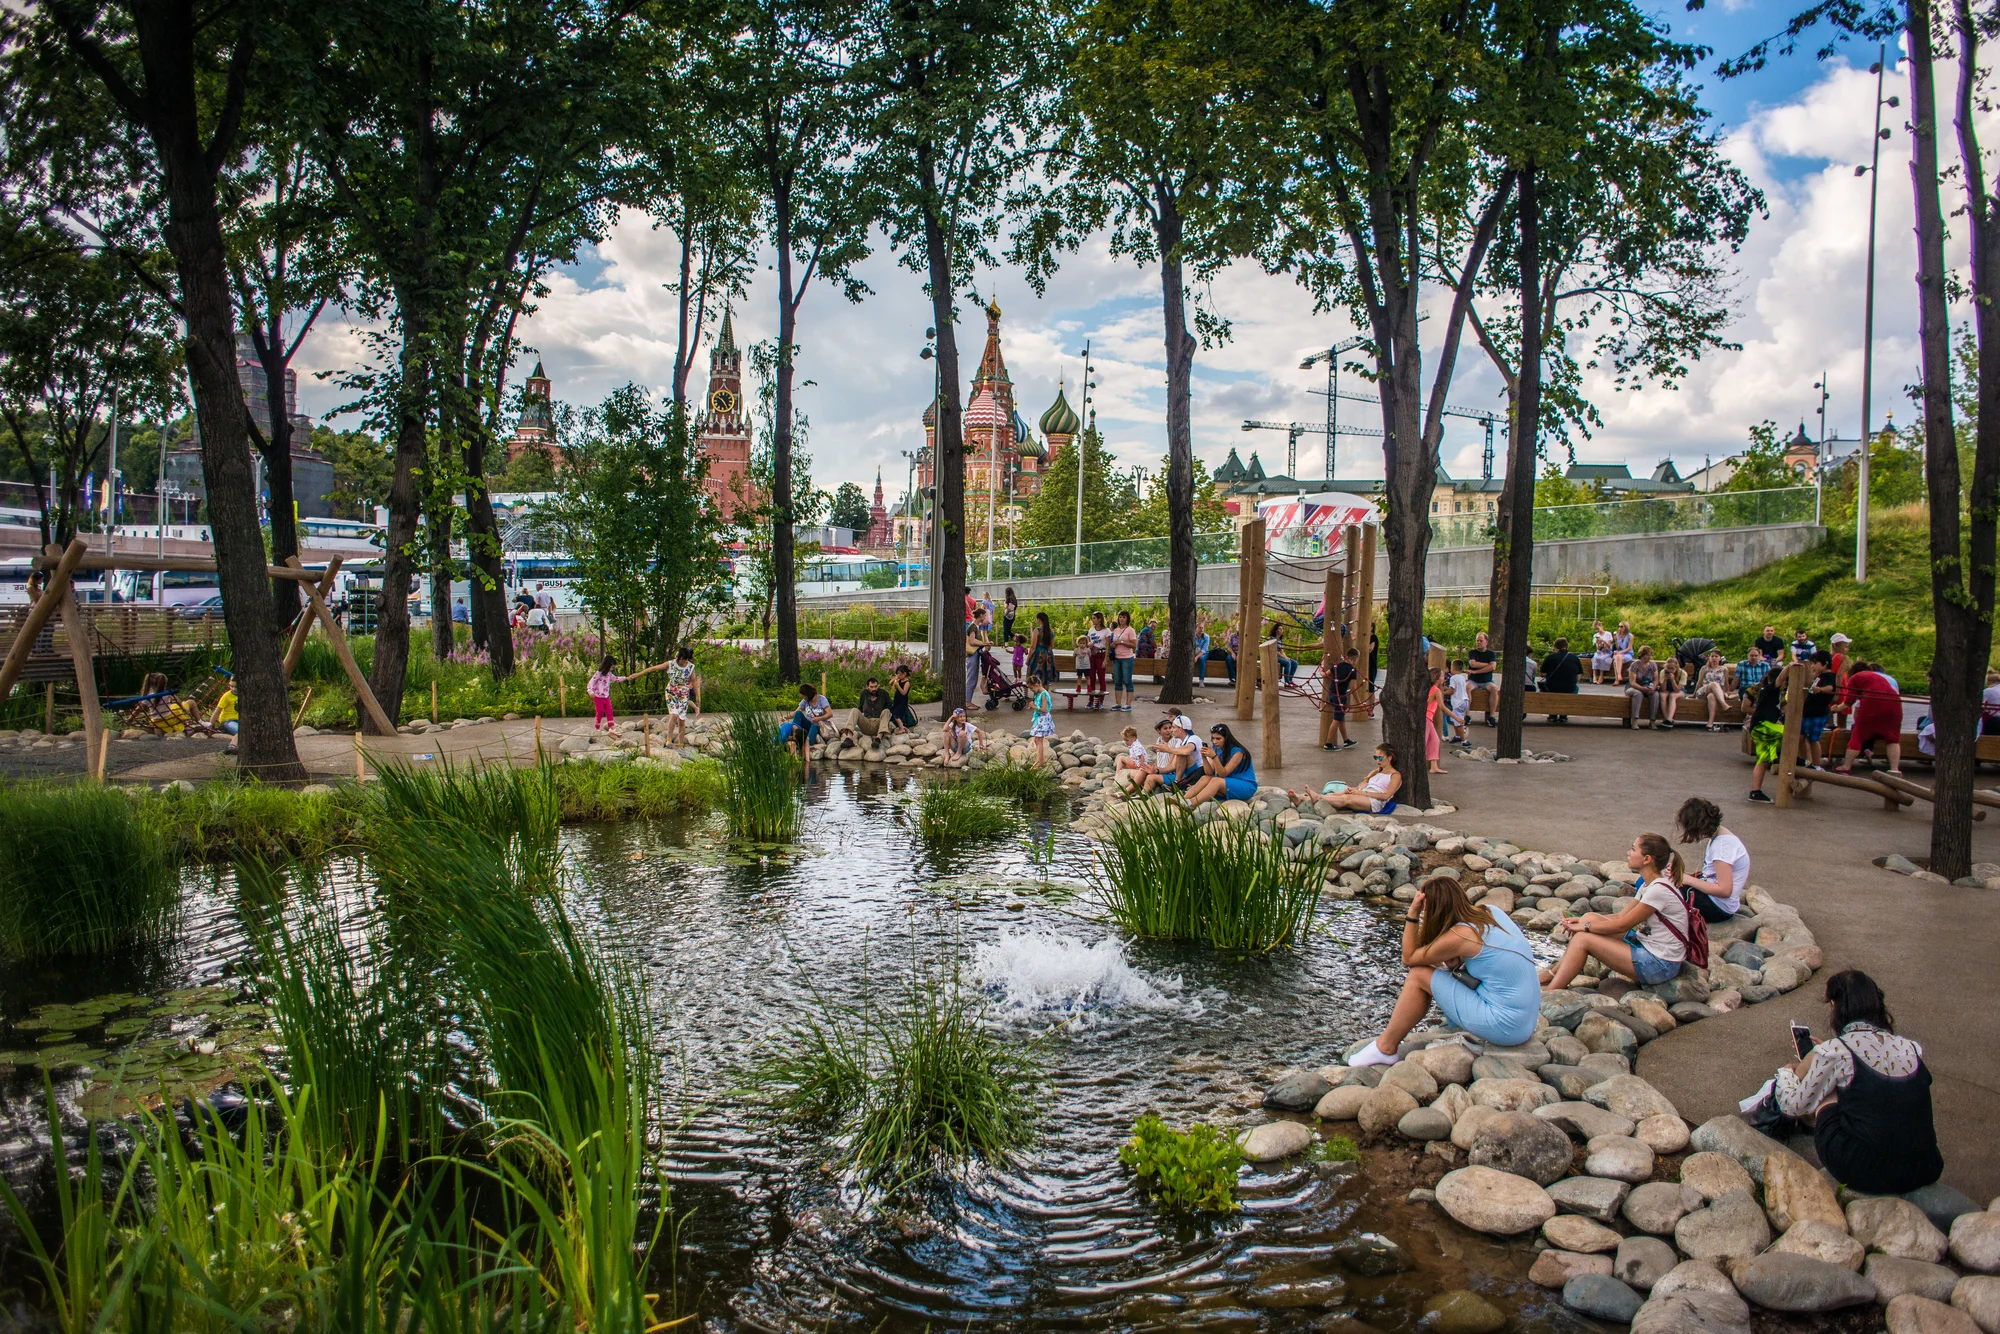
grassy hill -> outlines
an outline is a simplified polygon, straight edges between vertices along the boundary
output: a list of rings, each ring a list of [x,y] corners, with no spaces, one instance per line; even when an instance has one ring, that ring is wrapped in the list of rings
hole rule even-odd
[[[1928,563],[1927,517],[1920,506],[1877,512],[1871,525],[1868,581],[1857,585],[1853,579],[1855,535],[1851,528],[1833,531],[1822,546],[1724,582],[1695,587],[1615,589],[1600,605],[1604,622],[1630,621],[1637,641],[1664,655],[1676,637],[1713,637],[1732,660],[1739,659],[1765,623],[1775,624],[1786,640],[1801,625],[1822,648],[1835,630],[1849,635],[1861,657],[1881,661],[1908,691],[1923,691],[1935,642]],[[1426,618],[1427,631],[1449,645],[1467,645],[1484,621],[1484,608],[1459,613],[1433,608]],[[1531,634],[1538,647],[1563,634],[1584,654],[1590,625],[1571,614],[1543,613],[1533,617]]]

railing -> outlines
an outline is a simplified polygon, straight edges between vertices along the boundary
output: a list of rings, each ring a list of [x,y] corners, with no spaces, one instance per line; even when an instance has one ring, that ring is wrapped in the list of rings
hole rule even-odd
[[[968,554],[968,579],[981,583],[1007,580],[1162,569],[1168,565],[1170,538],[1158,537],[1060,545],[978,552]],[[1194,535],[1197,564],[1232,561],[1237,555],[1237,530],[1233,527]]]
[[[1574,599],[1579,620],[1597,620],[1600,599],[1610,596],[1610,585],[1536,582],[1531,585],[1530,602],[1532,611],[1540,604],[1547,603],[1552,609]],[[1490,587],[1486,585],[1470,586],[1426,587],[1426,603],[1448,602],[1456,609],[1462,609],[1466,601],[1485,602],[1490,601]],[[1587,618],[1583,609],[1586,598],[1590,602],[1590,611]]]
[[[1535,510],[1534,539],[1544,541],[1816,522],[1819,492],[1815,487],[1798,487],[1755,491],[1694,493],[1588,504],[1540,507]],[[1444,516],[1432,521],[1433,547],[1479,547],[1493,544],[1490,516]]]

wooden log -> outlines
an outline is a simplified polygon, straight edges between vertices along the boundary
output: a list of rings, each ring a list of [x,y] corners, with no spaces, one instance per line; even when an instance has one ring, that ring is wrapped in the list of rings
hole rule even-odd
[[[361,672],[343,633],[314,583],[303,586],[314,613],[318,616],[360,704],[381,735],[394,736],[396,729],[374,694],[365,675]]]
[[[293,726],[295,730],[300,724],[314,688],[308,685],[294,719]]]
[[[1252,585],[1255,578],[1255,551],[1262,543],[1262,522],[1253,520],[1239,527],[1239,595],[1237,607],[1237,619],[1240,647],[1251,642],[1247,628],[1253,603]],[[1238,721],[1249,721],[1254,715],[1254,695],[1255,683],[1246,663],[1239,661],[1235,695],[1235,708]],[[1196,664],[1197,680],[1205,678],[1206,666],[1205,662]]]
[[[66,593],[59,607],[76,675],[84,723],[87,767],[100,748],[104,725],[95,679],[88,634],[73,595]]]
[[[18,627],[4,663],[0,663],[0,702],[5,700],[24,669],[37,637],[68,595],[71,573],[87,552],[85,544],[77,538],[53,564],[51,575],[44,589]]]
[[[178,572],[213,573],[218,568],[213,558],[177,556],[161,557],[124,553],[113,555],[88,551],[73,568],[86,571],[123,570],[146,572]],[[321,576],[316,572],[288,566],[268,566],[268,576],[274,578],[309,580],[318,580]],[[37,569],[53,569],[59,558],[44,556],[34,561]]]
[[[1807,785],[1824,782],[1830,785],[1862,791],[1883,798],[1886,808],[1892,809],[1913,804],[1913,799],[1909,794],[1900,792],[1870,778],[1839,774],[1823,770],[1809,770],[1799,775],[1799,781]]]
[[[1357,612],[1354,624],[1354,646],[1357,650],[1361,669],[1357,674],[1355,685],[1359,698],[1355,701],[1357,714],[1372,716],[1374,684],[1367,671],[1374,619],[1378,525],[1360,525],[1361,543],[1360,587],[1356,590]]]
[[[316,616],[309,602],[302,611],[294,628],[284,662],[284,676],[288,683],[296,667]],[[323,576],[319,581],[319,595],[323,601],[330,593],[335,578],[343,562],[343,557],[336,555],[331,559]],[[287,558],[287,566],[298,569],[301,563],[295,555]]]
[[[1343,586],[1341,575],[1330,562],[1324,578],[1322,605],[1321,660],[1320,664],[1322,704],[1319,714],[1319,744],[1325,746],[1331,739],[1333,717],[1330,705],[1334,671],[1342,656],[1342,646],[1339,625]]]
[[[104,728],[101,732],[95,760],[94,780],[100,784],[106,780],[108,767],[108,746],[110,738],[110,728]]]
[[[1811,680],[1810,668],[1805,664],[1795,663],[1785,669],[1784,735],[1776,768],[1777,788],[1774,800],[1779,807],[1791,806],[1801,734],[1801,725],[1804,697]]]
[[[1266,641],[1259,651],[1260,687],[1263,697],[1262,722],[1262,742],[1265,768],[1275,771],[1283,768],[1280,746],[1280,700],[1282,693],[1280,686],[1277,644]],[[1247,675],[1246,664],[1239,663],[1239,682]]]
[[[1935,804],[1934,788],[1926,787],[1900,774],[1876,772],[1870,775],[1874,780],[1906,794]],[[1975,805],[2000,808],[2000,795],[1982,791],[1976,789],[1971,796]],[[1983,812],[1975,811],[1974,819],[1983,819]]]

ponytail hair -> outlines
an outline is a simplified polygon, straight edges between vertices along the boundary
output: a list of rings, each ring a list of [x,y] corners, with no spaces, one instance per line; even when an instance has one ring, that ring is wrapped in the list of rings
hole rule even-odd
[[[1665,836],[1651,832],[1640,835],[1637,841],[1638,848],[1675,887],[1679,889],[1684,873],[1684,863],[1679,853],[1675,851]]]

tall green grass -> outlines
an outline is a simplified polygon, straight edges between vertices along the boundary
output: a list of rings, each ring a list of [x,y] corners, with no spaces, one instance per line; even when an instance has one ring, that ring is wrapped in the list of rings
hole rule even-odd
[[[387,884],[421,881],[431,850],[405,837],[409,832],[444,831],[455,845],[479,843],[504,856],[519,879],[531,885],[547,887],[556,879],[560,800],[550,761],[531,767],[456,765],[449,760],[420,768],[401,761],[377,766],[378,782],[368,790],[368,816],[372,864]]]
[[[616,822],[629,818],[656,819],[680,815],[698,815],[724,803],[726,783],[723,768],[712,760],[698,759],[674,767],[646,767],[630,764],[564,764],[554,770],[562,820]]]
[[[0,952],[27,959],[102,953],[164,939],[176,921],[179,899],[179,872],[163,838],[138,817],[130,801],[118,791],[90,785],[28,784],[0,788]]]
[[[1057,775],[1033,764],[1016,764],[1006,759],[989,763],[974,770],[966,780],[966,786],[979,794],[1031,803],[1044,801],[1062,789]]]
[[[763,715],[741,710],[732,714],[724,744],[723,769],[726,806],[732,832],[738,838],[761,842],[791,842],[802,824],[802,796],[799,783],[799,762],[794,754],[778,743],[778,727]]]
[[[951,1171],[972,1160],[998,1165],[1034,1140],[1038,1098],[1046,1077],[1032,1050],[982,1026],[977,995],[965,988],[957,956],[937,968],[913,968],[897,995],[884,1006],[868,995],[851,1007],[818,997],[813,1015],[787,1029],[774,1052],[749,1070],[747,1082],[754,1095],[780,1116],[818,1123],[828,1130],[843,1162],[866,1185],[894,1193],[937,1171]]]
[[[163,837],[178,859],[197,862],[277,861],[323,858],[358,842],[363,835],[363,805],[358,788],[342,787],[326,793],[308,793],[263,785],[251,777],[206,783],[190,791],[179,789],[137,796],[136,808],[143,823]]]
[[[1340,855],[1339,846],[1312,844],[1289,850],[1282,836],[1267,836],[1252,825],[1220,820],[1204,825],[1180,802],[1156,801],[1131,802],[1108,828],[1091,872],[1096,898],[1118,926],[1140,937],[1205,940],[1218,948],[1264,952],[1295,943],[1311,923],[1323,885]]]
[[[927,841],[941,843],[996,836],[1014,828],[1014,817],[995,800],[979,793],[964,783],[933,782],[924,786],[918,799],[915,821],[918,832]]]

